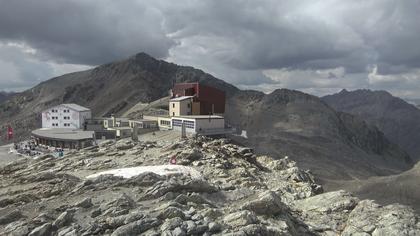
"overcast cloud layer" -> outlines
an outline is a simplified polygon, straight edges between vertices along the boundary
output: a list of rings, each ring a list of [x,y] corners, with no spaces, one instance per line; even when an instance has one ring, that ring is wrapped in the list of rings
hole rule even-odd
[[[420,0],[315,0],[287,1],[283,0],[249,1],[232,0],[228,1],[214,0],[156,1],[68,0],[12,0],[0,0],[0,90],[19,90],[30,87],[39,82],[64,73],[85,69],[104,63],[121,59],[139,52],[145,52],[155,57],[172,61],[179,64],[195,66],[242,88],[256,89],[268,92],[278,88],[296,89],[318,95],[336,92],[343,88],[352,90],[359,88],[384,89],[404,98],[420,98]]]

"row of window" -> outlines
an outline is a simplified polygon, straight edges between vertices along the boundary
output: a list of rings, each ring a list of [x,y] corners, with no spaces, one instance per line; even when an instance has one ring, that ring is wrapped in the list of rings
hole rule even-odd
[[[59,118],[57,116],[53,116],[52,118],[53,120],[57,120]],[[62,117],[66,120],[70,120],[70,117],[68,116]]]
[[[160,125],[170,126],[171,125],[171,121],[164,120],[160,120]]]
[[[63,112],[66,113],[70,113],[70,110],[68,109],[64,109]],[[58,109],[53,109],[51,110],[53,113],[57,113],[58,111]]]
[[[173,119],[173,126],[177,126],[181,127],[182,125],[182,123],[184,123],[186,128],[194,129],[195,123],[194,121],[185,120]]]
[[[58,127],[60,125],[57,123],[52,123],[53,128],[54,127]],[[65,128],[66,127],[70,127],[70,123],[64,123]]]

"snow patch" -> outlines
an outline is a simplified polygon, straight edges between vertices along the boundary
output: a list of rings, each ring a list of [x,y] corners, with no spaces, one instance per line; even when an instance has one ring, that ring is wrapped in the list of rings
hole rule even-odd
[[[180,165],[158,165],[156,166],[143,166],[126,168],[116,169],[106,171],[87,176],[86,178],[90,179],[91,178],[95,178],[101,175],[106,175],[108,174],[125,178],[130,178],[146,172],[152,172],[156,174],[165,176],[172,175],[180,175],[178,174],[189,176],[193,179],[201,179],[204,177],[198,171],[191,167]]]

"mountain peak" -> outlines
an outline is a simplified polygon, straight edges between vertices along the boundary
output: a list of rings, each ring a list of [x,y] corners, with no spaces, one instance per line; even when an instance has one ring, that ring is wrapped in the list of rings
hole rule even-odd
[[[144,52],[140,52],[129,58],[129,60],[134,61],[137,63],[142,64],[150,64],[158,62],[159,61],[155,58]]]
[[[147,59],[152,59],[156,60],[155,58],[144,52],[140,52],[136,54],[132,57],[134,57],[138,59],[142,58]]]

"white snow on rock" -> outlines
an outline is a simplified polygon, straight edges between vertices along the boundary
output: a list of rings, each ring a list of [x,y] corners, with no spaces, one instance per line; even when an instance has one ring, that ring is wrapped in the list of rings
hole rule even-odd
[[[193,179],[202,179],[203,176],[198,171],[191,167],[180,165],[157,165],[155,166],[143,166],[127,168],[115,169],[97,173],[92,175],[87,176],[86,178],[95,178],[101,175],[112,174],[110,175],[119,176],[125,178],[130,178],[146,172],[152,172],[159,175],[180,175],[178,174],[189,176]]]

